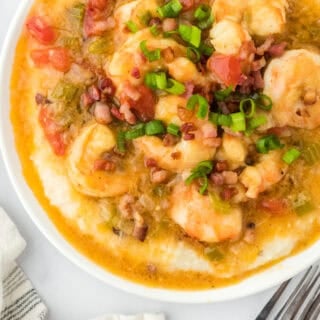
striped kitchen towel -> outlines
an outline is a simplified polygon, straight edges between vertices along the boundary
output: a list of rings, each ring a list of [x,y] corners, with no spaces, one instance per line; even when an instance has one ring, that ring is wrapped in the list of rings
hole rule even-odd
[[[39,296],[28,279],[25,275],[20,267],[15,264],[15,260],[25,248],[26,244],[17,229],[2,208],[0,208],[0,312],[0,320],[32,320],[45,319],[47,314],[47,309]]]
[[[165,320],[165,318],[164,314],[158,313],[160,314],[154,314],[144,313],[146,314],[132,315],[107,315],[99,317],[92,320]]]

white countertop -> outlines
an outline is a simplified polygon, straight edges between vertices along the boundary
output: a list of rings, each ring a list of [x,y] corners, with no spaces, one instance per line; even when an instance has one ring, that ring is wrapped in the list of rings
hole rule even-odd
[[[127,313],[156,312],[160,311],[166,313],[169,320],[210,320],[214,319],[225,320],[253,320],[259,311],[270,297],[274,290],[270,290],[254,296],[226,303],[199,305],[170,304],[153,301],[134,296],[108,286],[85,273],[72,264],[51,245],[38,230],[27,215],[14,192],[6,174],[2,160],[0,158],[0,205],[4,207],[18,227],[28,244],[27,248],[19,260],[19,262],[44,300],[49,309],[49,320],[86,320],[97,315],[116,312]],[[19,0],[0,0],[0,49],[1,51],[4,37],[12,16],[16,10]]]

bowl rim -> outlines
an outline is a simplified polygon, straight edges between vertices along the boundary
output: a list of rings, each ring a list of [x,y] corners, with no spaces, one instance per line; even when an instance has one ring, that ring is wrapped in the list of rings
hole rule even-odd
[[[20,36],[25,19],[34,0],[27,0],[20,3],[8,30],[0,57],[0,80],[3,90],[0,96],[0,138],[0,148],[6,171],[17,195],[24,208],[36,226],[53,246],[75,265],[87,273],[105,283],[129,293],[150,299],[167,302],[186,303],[207,303],[228,301],[252,295],[275,286],[289,279],[320,259],[320,240],[303,251],[282,261],[267,269],[248,277],[242,281],[226,287],[206,290],[196,290],[190,291],[153,288],[122,278],[99,266],[78,251],[59,233],[38,202],[23,177],[19,158],[15,149],[13,133],[10,118],[10,82],[16,44]]]

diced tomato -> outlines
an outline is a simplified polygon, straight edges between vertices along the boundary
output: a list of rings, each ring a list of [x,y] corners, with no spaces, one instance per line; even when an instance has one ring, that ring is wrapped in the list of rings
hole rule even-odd
[[[27,29],[33,38],[35,39],[42,44],[47,45],[53,44],[55,41],[57,37],[56,33],[52,26],[49,25],[43,18],[38,16],[34,16],[29,19],[28,20],[26,24]]]
[[[102,10],[106,9],[106,8],[108,4],[108,0],[89,0],[88,2],[88,6],[94,8],[98,8],[96,9]]]
[[[141,85],[137,87],[132,86],[131,84],[124,85],[124,87],[121,99],[120,98],[121,103],[128,103],[131,109],[133,109],[138,118],[142,121],[149,121],[154,119],[155,113],[156,97],[152,90],[145,86],[146,85]],[[135,100],[133,97],[135,94],[137,97]]]
[[[46,49],[33,50],[31,53],[31,58],[36,66],[39,67],[51,66],[55,69],[62,72],[66,72],[70,69],[71,65],[72,62],[70,57],[69,52],[66,48],[58,47],[54,48]]]
[[[183,7],[183,11],[187,11],[193,9],[195,5],[195,1],[193,0],[180,0],[180,4],[181,3]]]
[[[61,156],[65,155],[67,146],[64,137],[63,133],[61,129],[56,123],[53,118],[48,108],[42,105],[39,114],[39,120],[40,124],[42,127],[46,138],[50,144],[53,150],[56,155]]]
[[[235,86],[240,83],[242,73],[241,68],[241,63],[239,58],[235,56],[230,56],[218,54],[213,54],[208,61],[207,65],[209,70],[216,74],[217,77],[227,86],[231,85]]]
[[[70,69],[71,65],[71,60],[68,49],[60,47],[55,48],[49,49],[49,60],[52,66],[57,70],[62,72],[66,72]]]
[[[36,67],[44,67],[50,64],[49,57],[49,53],[47,49],[41,49],[39,50],[35,50],[31,51],[31,58],[34,63]]]

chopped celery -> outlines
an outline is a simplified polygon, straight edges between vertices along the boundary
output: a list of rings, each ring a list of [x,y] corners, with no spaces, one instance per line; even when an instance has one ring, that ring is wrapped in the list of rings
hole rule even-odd
[[[302,157],[308,165],[313,165],[318,162],[320,161],[320,143],[312,143],[304,146],[302,150]]]
[[[85,4],[83,3],[77,3],[77,4],[73,6],[73,7],[69,9],[70,16],[76,20],[77,22],[82,23],[83,19],[84,19],[85,9]]]
[[[297,207],[295,207],[295,211],[298,216],[302,216],[310,212],[315,209],[312,203],[308,201],[301,205]]]
[[[108,46],[109,46],[107,39],[103,38],[97,38],[97,39],[90,43],[89,48],[88,46],[88,51],[93,54],[106,54],[108,50]]]
[[[67,102],[71,102],[76,96],[78,92],[79,88],[73,84],[69,82],[63,80],[59,82],[58,82],[51,95],[54,99],[61,100]]]
[[[61,37],[61,42],[62,46],[68,48],[72,50],[76,50],[80,49],[80,41],[78,37],[63,37],[62,39]]]
[[[206,255],[209,260],[214,261],[221,261],[224,257],[223,253],[220,251],[215,247],[207,247],[206,249],[205,247],[204,254]]]
[[[231,209],[231,205],[227,202],[221,199],[217,193],[213,192],[211,192],[210,194],[209,192],[210,199],[215,210],[221,213],[229,213]]]

